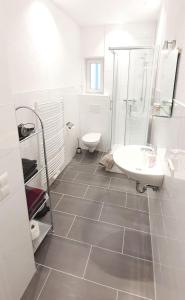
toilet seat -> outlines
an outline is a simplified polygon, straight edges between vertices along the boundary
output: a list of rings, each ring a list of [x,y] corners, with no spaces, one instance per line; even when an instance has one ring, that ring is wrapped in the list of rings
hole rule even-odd
[[[87,133],[89,134],[85,134],[82,138],[82,141],[86,143],[96,143],[100,141],[101,135],[100,133]]]

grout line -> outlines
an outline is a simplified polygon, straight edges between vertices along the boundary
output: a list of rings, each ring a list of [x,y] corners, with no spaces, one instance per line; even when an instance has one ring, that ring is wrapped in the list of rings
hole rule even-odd
[[[76,239],[61,235],[53,233],[49,233],[49,235],[64,239],[78,243],[84,245],[91,246],[91,244],[87,242],[76,240]],[[105,250],[109,250],[105,248],[106,249],[102,248]]]
[[[110,186],[112,178],[113,177],[110,177],[107,189],[110,190]]]
[[[77,173],[72,180],[72,182],[76,182],[75,181],[80,173],[80,172],[77,171]]]
[[[123,253],[124,246],[125,242],[124,244],[125,240],[124,242],[125,238],[125,231],[126,233],[125,227],[123,231],[123,236],[122,249],[122,255]]]
[[[39,299],[41,295],[43,290],[44,290],[44,286],[45,287],[49,277],[51,273],[51,269],[49,269],[49,271],[48,275],[47,275],[45,280],[39,293],[36,299],[36,300],[40,300]]]
[[[131,194],[127,192],[126,193],[126,197],[125,208],[131,210],[138,212],[144,213],[148,215],[149,215],[149,210],[148,211],[140,209],[129,207],[128,206],[128,194]],[[147,198],[148,197],[142,196],[143,198]],[[133,195],[136,196],[138,195]],[[135,200],[138,201],[140,200]],[[149,208],[149,206],[147,207]]]
[[[151,236],[151,247],[152,255],[153,271],[153,277],[154,293],[154,299],[156,300],[157,296],[157,291],[156,282],[156,278],[154,268],[155,261],[154,260],[154,252],[152,240],[152,234]],[[150,198],[147,190],[148,201],[149,217],[150,231],[151,233],[151,224],[150,209],[150,202],[149,204]],[[159,259],[160,259],[160,255],[158,254]]]
[[[100,204],[102,204],[102,201],[99,201],[91,199],[86,197],[87,192],[90,187],[93,187],[90,185],[89,184],[86,188],[86,189],[83,196],[79,197],[81,196],[76,196],[68,194],[62,193],[55,193],[63,196],[69,196],[73,198],[76,198],[86,200],[88,202],[94,202]],[[105,205],[108,206],[118,207],[122,208],[126,208],[124,205],[117,205],[116,203],[116,205],[113,203],[108,203],[104,202]],[[127,208],[128,209],[134,211],[132,210],[137,211],[139,210],[133,209],[131,208]],[[149,214],[143,211],[139,211],[140,212],[142,212],[147,214]],[[123,192],[124,194],[126,193],[124,192]],[[107,190],[106,188],[105,190]]]
[[[116,300],[118,300],[118,290],[116,290]]]
[[[154,300],[150,298],[149,298],[136,294],[123,290],[119,289],[117,289],[108,285],[103,284],[93,281],[89,279],[80,277],[81,276],[76,275],[63,271],[61,271],[61,270],[50,267],[47,266],[39,263],[37,263],[37,264],[46,268],[62,274],[69,276],[86,281],[94,284],[100,286],[110,289],[116,292],[119,291],[117,292],[122,292],[127,294],[128,295],[136,296],[137,297],[141,298],[145,300]]]
[[[89,261],[92,250],[92,245],[91,245],[89,253],[85,267],[83,275],[83,279],[84,279],[86,271]]]
[[[126,192],[126,199],[125,204],[125,208],[127,208],[128,196],[128,192]]]
[[[83,196],[79,197],[81,196],[76,196],[68,194],[62,193],[56,193],[55,191],[55,195],[56,194],[63,196],[63,197],[61,197],[57,203],[57,205],[53,210],[58,206],[60,200],[61,201],[63,198],[65,196],[69,196],[73,198],[76,198],[84,200],[88,202],[92,202],[100,204],[102,204],[102,201],[93,200],[89,198],[86,197],[87,192],[90,187],[94,187],[90,185],[89,184],[86,188],[86,189]],[[115,207],[124,208],[128,210],[134,211],[146,214],[147,215],[149,215],[149,213],[145,211],[140,210],[127,207],[123,205],[119,205],[112,203],[108,203],[104,202],[105,206],[111,206]],[[125,194],[128,192],[121,192]],[[112,190],[113,189],[109,190],[112,191]],[[102,188],[101,186],[100,188]],[[106,188],[105,189],[106,191]]]
[[[125,228],[130,230],[139,232],[147,234],[150,234],[150,232],[145,231],[129,227],[122,225],[117,224],[108,222],[102,220],[94,219],[78,215],[77,215],[63,211],[60,211],[55,209],[54,211],[66,214],[73,216],[76,216],[83,219],[94,221],[99,222],[101,223],[110,225],[115,226],[121,228]]]
[[[87,242],[86,242],[65,236],[60,235],[53,233],[49,233],[49,235],[58,237],[64,239],[79,243],[79,244],[86,245],[91,247],[92,245],[95,249],[96,248],[109,252],[118,254],[129,257],[139,260],[142,260],[143,261],[152,263],[153,262],[147,259],[142,258],[130,255],[129,254],[120,252],[106,248],[93,244],[95,245],[93,245]]]
[[[86,185],[86,186],[88,185],[89,187],[98,188],[106,190],[107,190],[123,193],[128,193],[125,191],[117,189],[113,187],[109,188],[111,187],[108,188],[107,186],[94,185],[90,184],[85,184],[79,183],[81,185]],[[53,190],[50,191],[53,193],[60,194],[64,194],[61,192],[56,192]],[[79,184],[77,183],[72,181],[67,181],[67,182],[71,183],[74,183]],[[129,194],[135,195],[138,196],[139,194],[130,193]],[[57,181],[62,181],[66,182],[66,181],[67,180],[58,180],[57,178]],[[110,178],[110,179],[111,180],[113,177]],[[71,194],[67,194],[65,195],[69,195]],[[107,176],[102,176],[105,177]],[[143,197],[145,197],[144,195]]]
[[[85,198],[85,197],[89,188],[89,185],[87,185],[87,186],[84,193],[83,198],[84,200]]]
[[[125,253],[122,253],[122,255],[135,259],[150,263],[153,265],[153,261],[148,259],[142,258],[135,256]]]
[[[122,292],[126,293],[127,295],[134,296],[147,300],[152,300],[151,298],[147,298],[136,294],[130,292],[130,293],[127,291],[117,289],[110,286],[106,285],[93,281],[89,279],[84,278],[84,280],[91,283],[96,284],[100,286],[105,287],[111,289],[115,291]]]
[[[59,195],[63,195],[63,193],[62,192],[58,192],[51,190],[51,193]]]
[[[63,193],[57,202],[55,206],[54,208],[53,206],[53,212],[55,209],[63,198],[64,197]]]
[[[69,229],[66,235],[66,237],[68,237],[73,225],[75,221],[77,216],[75,216]]]
[[[57,181],[62,182],[75,184],[84,185],[82,186],[86,185],[84,186],[90,185],[88,186],[103,188],[108,189],[108,186],[106,184],[102,185],[92,184],[88,184],[87,182],[83,182],[79,181],[81,182],[75,181],[75,182],[70,180],[56,179],[55,182]],[[107,179],[107,178],[111,180],[112,179],[107,176],[99,175],[95,175],[98,177],[103,177]],[[120,191],[121,190],[112,189],[116,191]],[[88,174],[86,173],[85,173],[83,174]],[[52,192],[54,191],[52,190],[51,190]],[[122,191],[120,192],[125,192],[123,191]],[[81,171],[80,173],[82,173]]]
[[[57,208],[63,199],[64,198],[64,194],[62,194],[61,198],[60,198],[55,207],[53,210],[54,211],[58,211]]]
[[[102,202],[102,205],[100,210],[100,214],[98,218],[98,220],[99,222],[102,214],[102,213],[104,205],[104,202]]]
[[[67,194],[62,194],[65,196],[70,196],[71,198],[75,198],[87,201],[88,202],[94,202],[99,204],[103,203],[102,202],[95,200],[88,199],[86,198],[82,198],[85,196],[80,196],[82,197]],[[86,190],[88,187],[87,185]],[[87,191],[83,192],[86,193],[86,192]]]
[[[85,185],[86,187],[87,183],[79,182],[74,182],[70,180],[65,180],[61,179],[60,181],[60,179],[56,179],[55,182],[57,181],[61,182],[70,183],[75,184],[73,183],[84,186]],[[51,191],[53,192],[52,189]]]
[[[93,175],[99,175],[97,174],[96,173],[97,169],[98,171],[99,166],[98,164],[93,173]]]

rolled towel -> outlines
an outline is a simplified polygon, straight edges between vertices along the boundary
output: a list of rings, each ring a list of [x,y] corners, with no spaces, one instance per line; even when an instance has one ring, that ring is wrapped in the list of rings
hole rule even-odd
[[[113,155],[111,154],[107,154],[103,156],[100,161],[99,164],[105,167],[105,168],[110,170],[110,168],[111,170],[114,164]]]

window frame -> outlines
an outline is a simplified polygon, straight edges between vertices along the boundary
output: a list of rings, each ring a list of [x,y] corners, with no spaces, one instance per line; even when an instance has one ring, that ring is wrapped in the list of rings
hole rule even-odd
[[[85,61],[85,67],[86,73],[85,71],[86,77],[86,93],[93,94],[103,94],[104,92],[104,58],[102,57],[95,57],[93,58],[86,58]],[[91,89],[91,85],[90,87],[91,81],[91,64],[100,64],[100,89]]]

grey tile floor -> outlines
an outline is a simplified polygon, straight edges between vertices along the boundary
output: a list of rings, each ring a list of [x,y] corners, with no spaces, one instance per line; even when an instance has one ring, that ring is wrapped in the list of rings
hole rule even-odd
[[[137,195],[135,191],[135,184],[123,175],[106,172],[97,164],[103,153],[98,152],[91,154],[85,151],[80,155],[76,155],[72,161],[57,179],[51,187],[55,231],[45,239],[35,255],[37,266],[37,271],[21,300],[24,300],[114,300],[127,300],[154,299],[153,269],[149,218],[148,211],[148,200],[146,196]],[[43,219],[47,220],[48,215]]]

